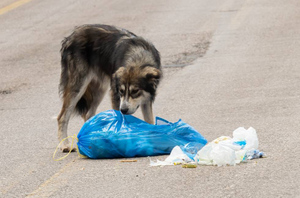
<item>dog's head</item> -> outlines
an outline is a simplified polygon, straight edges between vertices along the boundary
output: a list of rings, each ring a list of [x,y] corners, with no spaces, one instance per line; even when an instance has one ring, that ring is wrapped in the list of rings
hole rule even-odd
[[[120,67],[114,74],[112,80],[112,90],[114,93],[114,95],[118,95],[120,99],[120,105],[119,110],[124,114],[133,114],[138,108],[141,104],[154,100],[158,84],[161,77],[161,71],[158,69],[151,66],[147,66],[145,67]]]

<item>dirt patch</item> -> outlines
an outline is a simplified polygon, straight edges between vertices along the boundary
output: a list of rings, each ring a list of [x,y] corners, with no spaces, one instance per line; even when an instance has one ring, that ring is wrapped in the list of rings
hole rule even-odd
[[[0,88],[0,95],[8,95],[12,94],[16,91],[20,89],[20,88],[25,86],[28,84],[26,83],[22,83],[20,84],[15,85],[11,86],[7,86],[2,88]]]
[[[174,55],[169,58],[171,60],[167,61],[166,60],[165,66],[168,67],[174,66],[177,67],[183,67],[189,65],[195,61],[197,59],[204,56],[206,52],[209,47],[210,42],[209,41],[202,43],[198,43],[192,46],[194,47],[189,51],[187,51],[177,54]]]
[[[12,93],[12,90],[10,89],[6,89],[8,90],[0,90],[0,95],[7,95]]]
[[[204,33],[200,34],[188,34],[176,36],[176,38],[178,41],[178,46],[177,51],[171,50],[174,53],[162,52],[162,59],[163,77],[162,82],[167,81],[175,74],[181,70],[186,66],[191,65],[195,60],[204,56],[209,48],[212,35],[211,33]],[[180,48],[178,47],[181,46]]]
[[[212,33],[202,33],[200,34],[193,34],[173,35],[172,39],[173,41],[169,46],[169,47],[174,49],[163,48],[167,51],[161,51],[162,57],[162,66],[163,72],[162,87],[164,82],[171,78],[175,74],[181,70],[186,66],[191,65],[195,60],[204,56],[209,48],[212,35]],[[176,45],[176,51],[175,49],[174,40],[179,41]]]
[[[166,67],[183,67],[191,64],[197,59],[204,56],[210,45],[210,40],[213,34],[209,33],[201,33],[203,34],[183,35],[179,35],[177,38],[178,41],[177,52],[169,53],[165,54],[162,58],[163,66]]]

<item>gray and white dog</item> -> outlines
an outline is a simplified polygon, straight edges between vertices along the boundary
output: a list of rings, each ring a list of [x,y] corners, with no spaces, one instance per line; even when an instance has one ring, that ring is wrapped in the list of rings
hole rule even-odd
[[[155,98],[156,90],[162,76],[162,73],[159,53],[153,44],[127,30],[105,25],[84,25],[76,28],[73,33],[62,41],[61,56],[61,73],[60,86],[59,90],[63,100],[63,105],[60,113],[58,117],[58,139],[60,141],[67,136],[67,129],[69,120],[73,112],[77,112],[85,121],[94,116],[97,108],[103,98],[105,93],[110,85],[111,100],[113,109],[119,110],[124,114],[133,114],[140,106],[143,114],[144,120],[149,123],[154,124],[154,119],[152,109],[152,104]],[[69,141],[65,141],[61,146],[61,149],[64,153],[70,151]]]

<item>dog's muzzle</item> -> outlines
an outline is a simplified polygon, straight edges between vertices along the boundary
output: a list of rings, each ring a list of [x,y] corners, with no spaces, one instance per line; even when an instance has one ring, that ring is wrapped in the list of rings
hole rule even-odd
[[[122,108],[121,111],[122,114],[127,114],[129,109],[127,108]]]

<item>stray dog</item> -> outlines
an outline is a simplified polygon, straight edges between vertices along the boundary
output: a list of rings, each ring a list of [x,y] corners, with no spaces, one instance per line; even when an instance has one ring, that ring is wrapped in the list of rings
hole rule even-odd
[[[154,119],[152,109],[152,104],[155,98],[156,90],[162,76],[160,59],[160,55],[154,45],[142,38],[127,30],[105,25],[84,25],[76,28],[73,33],[62,41],[61,56],[61,75],[59,89],[60,94],[63,100],[62,108],[58,118],[58,137],[59,141],[67,137],[67,128],[69,120],[73,112],[77,112],[85,121],[95,115],[98,106],[102,100],[110,83],[110,88],[112,108],[116,110],[120,110],[123,114],[132,114],[141,106],[142,113],[145,121],[154,125]],[[64,152],[70,151],[70,147],[68,141],[64,141],[60,149]]]

